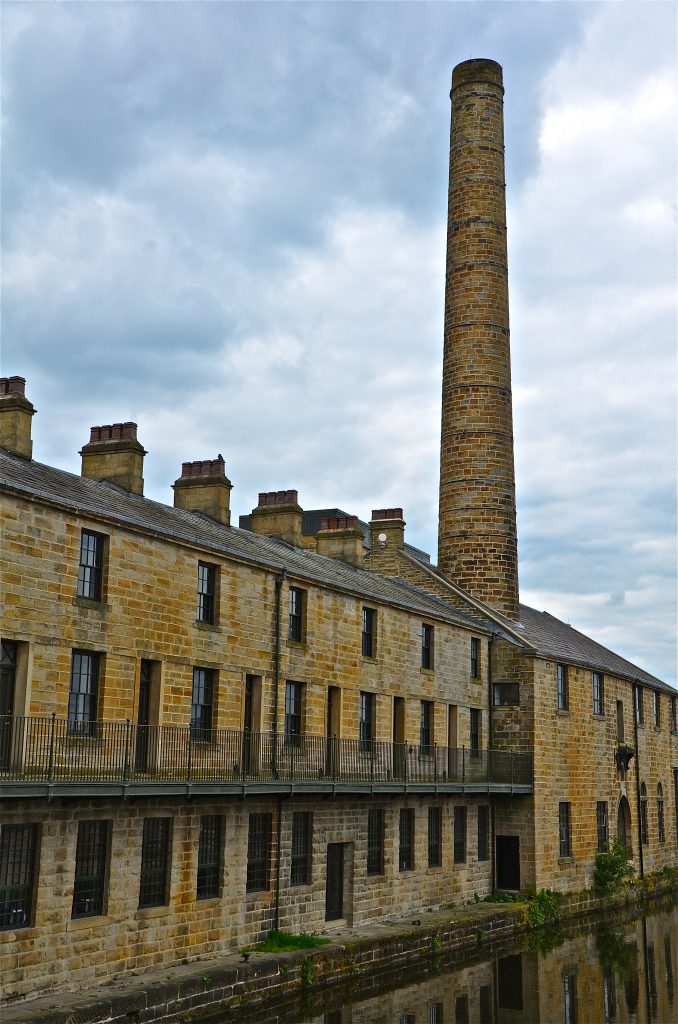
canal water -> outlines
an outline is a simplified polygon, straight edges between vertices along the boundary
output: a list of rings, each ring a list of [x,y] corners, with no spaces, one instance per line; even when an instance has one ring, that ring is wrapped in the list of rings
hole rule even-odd
[[[424,962],[394,977],[382,975],[318,992],[311,989],[285,1005],[251,1012],[219,1013],[216,1009],[204,1020],[216,1024],[382,1024],[678,1024],[678,893],[643,914],[639,909],[572,922],[515,940],[512,945],[483,950],[482,943],[465,959],[456,958],[454,964],[434,953]]]

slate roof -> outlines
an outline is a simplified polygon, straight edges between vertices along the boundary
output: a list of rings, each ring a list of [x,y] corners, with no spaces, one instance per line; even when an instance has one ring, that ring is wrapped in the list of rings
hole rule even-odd
[[[95,481],[23,458],[0,448],[0,489],[8,489],[32,497],[58,503],[75,513],[101,517],[172,540],[192,544],[241,559],[273,571],[285,569],[291,574],[333,588],[356,593],[369,600],[381,601],[476,630],[491,632],[497,627],[481,615],[467,615],[443,601],[399,580],[382,576],[280,541],[219,523],[204,514],[174,508],[126,491],[112,483]]]
[[[520,609],[520,621],[526,640],[535,647],[538,653],[547,655],[558,661],[576,663],[602,672],[633,680],[676,696],[675,689],[545,611],[541,612],[521,604]]]

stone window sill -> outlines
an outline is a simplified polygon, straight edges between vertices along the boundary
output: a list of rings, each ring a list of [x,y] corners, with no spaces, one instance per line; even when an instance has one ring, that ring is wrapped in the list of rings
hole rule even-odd
[[[435,675],[435,668],[428,668],[420,667],[420,673],[426,676],[431,677]]]
[[[594,712],[593,714],[593,718],[598,720],[602,720],[604,721],[606,717],[604,713],[600,713]]]
[[[106,602],[99,600],[94,600],[87,598],[76,596],[73,600],[73,605],[83,609],[95,610],[103,613],[109,611],[109,606]]]
[[[556,710],[556,714],[560,716],[566,717],[570,717],[571,713],[569,709],[565,709],[559,708],[557,709]]]
[[[137,907],[137,914],[145,919],[161,918],[168,915],[171,911],[170,905],[161,905],[163,906],[145,907]]]
[[[286,642],[288,647],[306,651],[308,647],[307,641],[299,641],[288,639]]]
[[[572,855],[565,857],[559,857],[558,862],[559,867],[574,867],[576,863],[576,858]]]
[[[361,655],[361,660],[366,663],[373,664],[379,664],[379,660],[378,657]]]
[[[199,620],[195,620],[194,624],[197,629],[208,632],[212,632],[216,633],[220,632],[219,624],[215,623],[210,623]]]
[[[82,916],[75,918],[69,918],[68,930],[72,930],[90,927],[108,927],[114,923],[114,919],[106,914],[96,915]]]

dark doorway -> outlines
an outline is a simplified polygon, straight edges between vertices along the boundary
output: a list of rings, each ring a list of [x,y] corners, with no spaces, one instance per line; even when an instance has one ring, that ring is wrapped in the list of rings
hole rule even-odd
[[[497,958],[497,991],[498,1007],[503,1009],[523,1011],[523,991],[522,954],[516,954]]]
[[[338,843],[332,843],[327,845],[326,907],[326,914],[325,919],[329,921],[343,919],[344,915],[344,844]]]
[[[11,755],[15,693],[16,665],[16,644],[6,641],[2,641],[2,653],[0,667],[0,769],[9,769],[11,765]]]
[[[496,836],[496,845],[497,885],[498,889],[515,890],[520,890],[520,849],[518,836]]]

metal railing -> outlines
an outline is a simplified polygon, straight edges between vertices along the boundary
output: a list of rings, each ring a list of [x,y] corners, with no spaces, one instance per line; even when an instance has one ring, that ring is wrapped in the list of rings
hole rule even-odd
[[[445,747],[307,735],[287,736],[283,734],[167,726],[140,726],[127,722],[96,721],[87,723],[55,717],[0,717],[0,782],[173,782],[287,782],[300,781],[442,783],[532,786],[532,755],[513,751]]]

